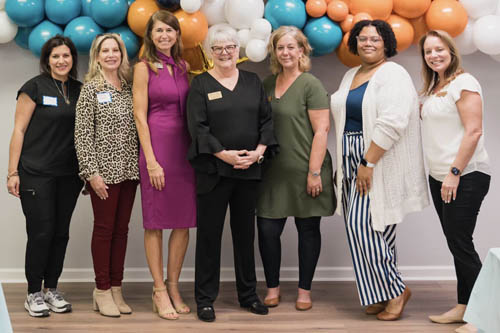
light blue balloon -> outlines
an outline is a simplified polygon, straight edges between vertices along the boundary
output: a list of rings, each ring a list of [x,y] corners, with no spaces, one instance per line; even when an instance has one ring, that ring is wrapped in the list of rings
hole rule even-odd
[[[65,25],[66,24],[76,17],[80,16],[81,6],[82,8],[81,0],[45,0],[45,10],[47,18],[53,22],[57,24]]]
[[[269,0],[265,6],[265,11],[264,16],[271,24],[274,31],[278,28],[283,25],[291,25],[295,26],[300,29],[304,27],[307,18],[306,9],[304,3],[300,0]]]
[[[31,33],[33,29],[33,27],[19,27],[16,35],[14,39],[15,43],[19,46],[25,49],[29,49],[29,36]]]
[[[128,4],[127,0],[92,0],[90,7],[91,9],[91,16],[95,22],[104,27],[108,28],[112,28],[120,25],[125,19],[127,15],[128,8]]]
[[[123,25],[109,30],[108,32],[117,33],[120,35],[125,45],[127,52],[128,57],[129,59],[133,59],[137,54],[139,50],[139,40],[137,36],[128,28],[128,26]]]
[[[342,40],[342,30],[339,25],[331,20],[327,16],[322,17],[309,20],[304,29],[304,34],[306,35],[313,50],[313,56],[319,56],[333,52],[337,48]]]
[[[32,27],[36,25],[42,21],[45,15],[44,10],[44,0],[7,0],[5,4],[5,10],[10,19],[20,27]]]
[[[105,31],[90,17],[82,16],[76,18],[69,22],[64,31],[64,35],[70,38],[73,42],[78,52],[84,54],[88,54],[91,46],[92,42],[97,35],[102,33]]]
[[[81,0],[82,7],[81,16],[91,16],[91,4],[92,0]]]
[[[57,25],[47,20],[44,20],[39,24],[35,27],[33,29],[29,36],[28,41],[29,48],[33,54],[40,58],[42,46],[44,45],[46,41],[58,34],[63,34],[63,30]]]

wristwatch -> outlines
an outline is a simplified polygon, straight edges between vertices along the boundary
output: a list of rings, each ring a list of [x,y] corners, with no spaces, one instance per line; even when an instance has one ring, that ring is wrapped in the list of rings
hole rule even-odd
[[[371,163],[365,160],[365,158],[361,158],[361,159],[360,163],[364,166],[370,168],[374,168],[375,166],[375,164],[373,163]]]
[[[313,176],[313,177],[317,177],[320,176],[320,170],[318,171],[313,171],[309,170],[309,174]]]
[[[454,167],[451,168],[451,173],[456,176],[458,176],[462,173],[461,172],[458,168]]]
[[[257,164],[262,164],[264,160],[264,155],[260,155],[257,160]]]

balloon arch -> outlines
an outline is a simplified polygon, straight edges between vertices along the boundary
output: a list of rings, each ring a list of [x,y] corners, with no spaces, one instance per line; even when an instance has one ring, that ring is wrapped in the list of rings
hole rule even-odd
[[[461,52],[465,55],[480,51],[490,55],[494,59],[500,61],[500,0],[306,0],[179,0],[0,0],[0,43],[7,43],[14,40],[16,44],[38,56],[45,41],[57,34],[63,34],[71,38],[80,53],[88,54],[92,40],[99,34],[105,32],[118,32],[125,43],[129,57],[133,58],[138,54],[147,21],[154,12],[164,8],[175,13],[181,25],[183,42],[187,55],[200,57],[201,48],[209,30],[220,25],[229,25],[237,31],[243,56],[254,62],[263,61],[267,55],[266,45],[272,31],[282,25],[293,25],[303,30],[314,50],[313,55],[318,56],[336,52],[339,60],[347,66],[359,65],[359,59],[348,51],[347,42],[350,30],[355,23],[364,19],[381,19],[389,23],[394,30],[398,44],[398,51],[402,52],[415,43],[428,29],[438,29],[446,31],[455,38]]]

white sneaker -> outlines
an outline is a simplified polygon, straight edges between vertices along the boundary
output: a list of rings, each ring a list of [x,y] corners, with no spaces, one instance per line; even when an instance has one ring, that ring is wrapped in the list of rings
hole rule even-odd
[[[25,309],[28,311],[31,316],[36,317],[46,317],[50,315],[49,310],[49,309],[45,303],[43,294],[40,290],[40,292],[32,293],[28,294],[24,304]]]
[[[59,313],[71,312],[72,310],[72,305],[63,298],[62,294],[58,290],[54,288],[51,288],[46,291],[44,295],[44,300],[49,309],[54,312]]]

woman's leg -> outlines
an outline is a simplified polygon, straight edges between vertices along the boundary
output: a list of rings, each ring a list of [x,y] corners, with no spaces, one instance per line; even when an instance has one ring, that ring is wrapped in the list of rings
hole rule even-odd
[[[319,258],[321,247],[321,240],[320,223],[321,217],[300,218],[296,217],[295,222],[298,233],[299,241],[298,249],[299,259],[299,276],[298,295],[297,302],[307,303],[311,303],[310,290],[311,292],[311,285],[317,263]]]
[[[167,275],[167,282],[168,292],[178,313],[189,313],[190,311],[189,307],[184,302],[178,290],[178,283],[189,241],[189,230],[187,227],[182,229],[173,229],[171,232],[168,245],[169,252],[168,252]]]

